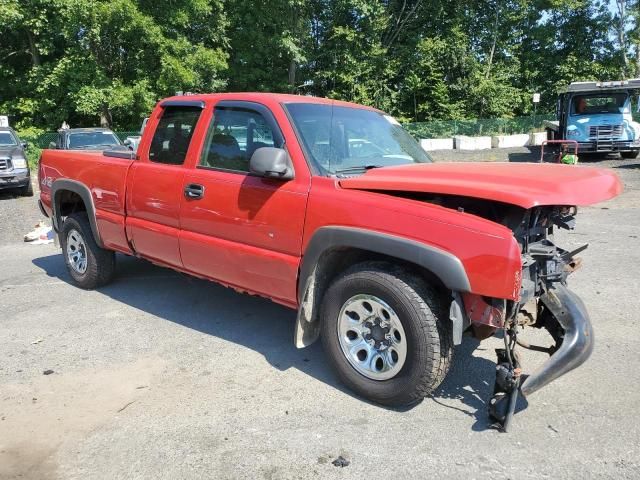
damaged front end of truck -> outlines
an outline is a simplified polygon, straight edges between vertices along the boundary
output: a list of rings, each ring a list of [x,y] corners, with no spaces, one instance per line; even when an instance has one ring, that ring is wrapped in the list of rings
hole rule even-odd
[[[505,346],[496,350],[497,356],[496,376],[493,396],[490,402],[490,412],[496,427],[507,432],[515,410],[518,392],[528,396],[585,362],[593,350],[593,331],[587,311],[581,299],[567,288],[567,277],[581,266],[581,259],[576,255],[588,248],[586,244],[569,251],[557,246],[554,240],[554,228],[574,229],[577,207],[569,206],[539,207],[526,210],[522,219],[512,230],[522,252],[522,274],[518,280],[520,293],[518,301],[488,299],[472,294],[463,294],[452,304],[452,319],[463,311],[466,323],[477,337],[483,338],[502,330]],[[531,374],[525,373],[517,347],[548,353],[550,357],[538,370]],[[553,342],[550,346],[532,345],[521,338],[527,327],[547,330]]]
[[[461,343],[463,331],[469,331],[480,340],[502,333],[505,347],[496,350],[498,358],[494,391],[489,410],[497,428],[507,432],[515,410],[518,394],[529,396],[556,379],[584,363],[592,353],[594,341],[592,326],[584,304],[567,286],[567,277],[581,266],[579,255],[588,245],[567,249],[560,247],[554,238],[554,229],[574,229],[578,208],[614,198],[622,192],[622,185],[618,177],[610,170],[561,165],[503,164],[468,164],[436,163],[419,166],[391,167],[372,171],[357,178],[341,182],[342,188],[357,188],[431,204],[459,214],[459,225],[465,225],[465,215],[478,217],[508,228],[512,236],[508,245],[497,248],[494,254],[496,264],[518,252],[520,257],[517,263],[504,264],[482,278],[483,283],[493,278],[503,286],[499,298],[486,296],[487,285],[476,281],[469,291],[454,291],[449,314],[453,327],[454,344]],[[519,347],[544,352],[550,356],[538,370],[529,374],[521,363]],[[545,329],[552,339],[551,346],[530,345],[523,337],[528,328]],[[476,275],[480,262],[474,257],[468,260],[470,271]],[[494,262],[486,258],[481,270],[491,267]]]

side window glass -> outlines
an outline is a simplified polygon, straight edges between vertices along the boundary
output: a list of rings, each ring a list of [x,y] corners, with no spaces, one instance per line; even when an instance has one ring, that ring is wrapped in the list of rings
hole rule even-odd
[[[187,151],[196,125],[202,111],[199,107],[170,106],[165,108],[153,136],[149,153],[149,158],[152,162],[176,165],[180,165],[184,163]]]
[[[249,172],[249,160],[254,152],[260,147],[282,147],[281,142],[275,137],[271,128],[263,116],[258,112],[248,108],[226,107],[215,107],[212,121],[201,156],[199,165],[209,167],[242,172]]]

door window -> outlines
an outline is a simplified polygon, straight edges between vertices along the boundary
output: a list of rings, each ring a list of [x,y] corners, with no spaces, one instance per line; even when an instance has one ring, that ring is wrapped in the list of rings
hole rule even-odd
[[[283,143],[278,134],[274,136],[274,132],[269,123],[261,113],[250,108],[236,107],[215,107],[214,116],[202,151],[199,166],[242,172],[249,172],[249,160],[256,149],[263,147],[276,147],[281,148]]]
[[[181,106],[166,106],[154,133],[149,153],[149,158],[152,162],[176,165],[180,165],[184,163],[185,157],[198,120],[202,111],[201,107]]]

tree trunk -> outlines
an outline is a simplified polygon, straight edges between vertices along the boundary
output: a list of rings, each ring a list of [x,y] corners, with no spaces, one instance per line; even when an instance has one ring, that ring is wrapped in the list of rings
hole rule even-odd
[[[34,67],[40,67],[41,63],[40,55],[37,47],[35,43],[35,40],[31,31],[26,30],[26,32],[29,44],[29,50],[31,54],[32,58],[32,62]]]
[[[499,11],[497,4],[496,6],[496,12],[495,19],[493,27],[493,39],[489,57],[486,70],[485,77],[487,79],[489,79],[492,66],[494,56],[497,42],[498,29]]]
[[[288,79],[290,87],[291,92],[295,94],[296,88],[296,84],[295,86],[296,80],[296,61],[293,59],[291,59],[289,67],[288,75]]]
[[[626,24],[626,0],[616,0],[619,15],[618,17],[617,32],[618,40],[620,47],[622,55],[623,61],[623,79],[626,78],[629,68],[629,63],[627,51],[628,46],[627,46],[625,26]]]
[[[110,128],[112,123],[112,116],[107,104],[103,104],[101,113],[100,114],[100,126],[104,128]]]

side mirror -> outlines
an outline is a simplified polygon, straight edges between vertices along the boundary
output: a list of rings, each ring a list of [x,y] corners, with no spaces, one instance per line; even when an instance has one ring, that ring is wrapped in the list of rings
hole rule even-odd
[[[50,142],[49,145],[49,149],[56,149],[56,142]]]
[[[28,147],[29,143],[26,141],[22,141],[21,143],[22,147],[26,149]]]
[[[269,147],[263,147],[257,149],[252,155],[250,159],[249,166],[250,173],[262,177],[289,180],[294,178],[293,171],[288,153],[284,149]]]
[[[103,151],[103,156],[122,159],[131,160],[136,160],[136,153],[124,146],[115,146],[115,147]]]

